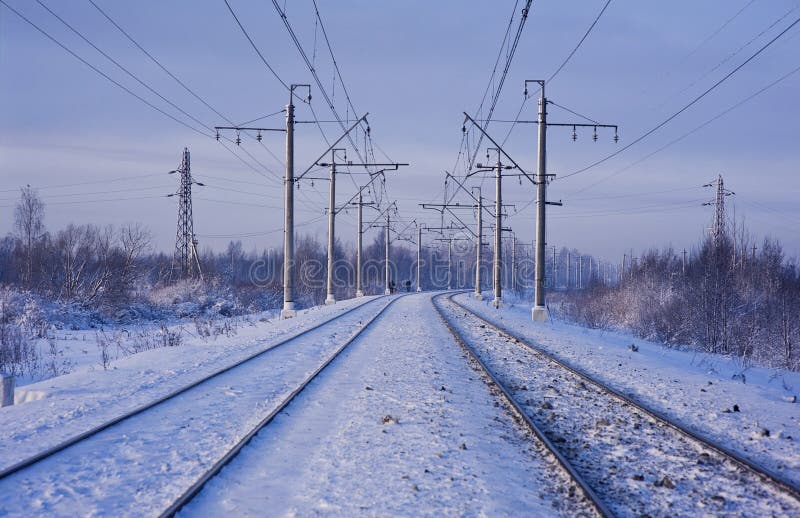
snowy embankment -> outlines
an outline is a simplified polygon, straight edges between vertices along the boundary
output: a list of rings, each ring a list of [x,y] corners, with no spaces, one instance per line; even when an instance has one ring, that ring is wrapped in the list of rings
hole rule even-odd
[[[82,354],[83,349],[94,351],[90,356],[94,361],[87,361],[71,373],[17,388],[15,398],[20,404],[0,409],[0,427],[6,438],[0,445],[0,468],[9,466],[36,453],[162,396],[250,355],[283,336],[291,334],[374,298],[342,301],[334,306],[315,307],[298,312],[297,318],[286,320],[271,319],[266,317],[246,319],[234,318],[215,321],[213,325],[224,329],[228,323],[229,331],[215,336],[200,336],[194,323],[190,332],[182,332],[182,346],[151,349],[118,359],[109,359],[105,370],[95,342],[95,335],[87,333],[86,340],[70,340],[73,348],[69,354]],[[136,336],[117,330],[108,332],[117,336],[122,347],[131,347]],[[169,332],[178,333],[181,325],[167,327]],[[116,345],[112,345],[110,354],[115,354]]]
[[[468,293],[455,298],[481,315],[529,338],[533,343],[575,367],[625,393],[644,404],[669,416],[687,428],[740,453],[747,458],[784,476],[800,485],[800,406],[793,402],[800,391],[800,373],[756,367],[743,368],[739,361],[718,355],[672,349],[621,333],[587,329],[561,322],[535,323],[531,321],[530,306],[524,303],[510,304],[499,310],[492,308],[489,300],[477,301]]]

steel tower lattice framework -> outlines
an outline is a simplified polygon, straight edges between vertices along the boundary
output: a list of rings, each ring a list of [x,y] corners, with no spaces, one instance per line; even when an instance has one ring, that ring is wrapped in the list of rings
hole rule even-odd
[[[200,270],[196,250],[197,243],[193,230],[192,199],[192,192],[191,188],[193,181],[191,175],[189,148],[184,148],[181,164],[177,171],[180,175],[180,186],[177,193],[178,199],[178,217],[175,249],[173,261],[173,269],[177,269],[181,277],[193,277],[195,273],[195,264]]]

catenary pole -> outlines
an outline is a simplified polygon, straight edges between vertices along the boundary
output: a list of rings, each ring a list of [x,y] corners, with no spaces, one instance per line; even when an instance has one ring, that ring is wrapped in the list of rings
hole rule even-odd
[[[422,226],[419,226],[418,231],[417,254],[417,267],[416,272],[417,280],[417,285],[416,292],[422,292],[421,281],[421,270],[422,248]]]
[[[534,305],[532,309],[532,320],[537,321],[546,321],[548,316],[545,301],[545,245],[546,185],[547,181],[546,170],[546,108],[545,85],[543,80],[541,85],[538,114],[538,163],[536,180],[537,188],[537,197],[536,206],[537,210],[536,227],[536,261]]]
[[[286,110],[286,166],[284,183],[285,195],[284,248],[284,273],[283,277],[284,285],[284,300],[281,318],[291,318],[296,315],[295,304],[293,295],[294,273],[294,143],[294,116],[293,93],[295,85],[291,85],[289,101]]]
[[[390,231],[390,211],[387,210],[386,217],[385,242],[385,292],[384,290],[385,295],[391,294],[390,285],[390,276],[389,255],[390,239],[389,235]]]
[[[481,283],[482,283],[481,274],[483,236],[482,213],[483,213],[482,196],[480,192],[478,194],[477,230],[476,247],[476,263],[475,286],[475,291],[474,295],[477,300],[482,300]]]
[[[363,219],[362,215],[363,211],[363,199],[361,189],[357,194],[357,249],[356,282],[356,297],[361,297],[364,295],[361,282],[362,266],[363,228]]]
[[[498,155],[495,174],[496,186],[495,214],[494,259],[493,263],[494,277],[493,281],[494,287],[494,294],[493,305],[496,309],[502,306],[501,262],[502,258],[502,234],[503,230],[502,223],[502,165],[500,157],[500,150],[498,149]]]

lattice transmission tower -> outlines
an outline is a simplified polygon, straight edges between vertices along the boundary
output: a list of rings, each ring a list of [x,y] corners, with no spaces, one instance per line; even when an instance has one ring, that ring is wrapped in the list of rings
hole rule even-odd
[[[192,197],[192,184],[203,186],[203,184],[194,180],[191,175],[190,160],[190,154],[188,148],[184,148],[180,167],[176,170],[169,173],[180,173],[180,185],[177,192],[169,195],[178,197],[178,217],[175,248],[172,271],[181,277],[193,277],[197,274],[202,275],[197,251],[197,240],[193,230]]]
[[[736,194],[732,191],[725,189],[722,175],[719,173],[717,180],[704,185],[704,187],[716,187],[716,194],[714,199],[702,205],[715,207],[713,226],[711,230],[715,249],[719,249],[725,241],[726,228],[725,209],[725,197]]]

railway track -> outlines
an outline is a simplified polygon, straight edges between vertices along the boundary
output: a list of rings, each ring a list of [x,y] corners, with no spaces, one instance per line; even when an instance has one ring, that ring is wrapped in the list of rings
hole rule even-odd
[[[48,509],[56,514],[91,514],[100,510],[109,514],[128,514],[135,512],[173,516],[250,441],[351,343],[375,322],[399,297],[387,301],[381,297],[355,307],[270,345],[266,348],[158,399],[75,436],[55,446],[0,471],[0,492],[17,495],[13,503],[29,510]],[[102,486],[137,479],[152,485],[134,490]],[[256,395],[246,389],[259,388],[265,376],[271,377],[274,386]],[[190,445],[191,453],[181,459],[180,447]],[[141,500],[134,494],[127,500],[118,496],[127,492],[142,493]],[[308,349],[311,360],[297,352],[299,348]],[[182,462],[178,470],[171,469],[171,461]],[[231,398],[239,399],[237,406],[228,406]],[[215,449],[207,455],[204,446]],[[0,507],[13,514],[14,508]],[[148,476],[136,477],[137,470]],[[239,417],[239,425],[229,425]]]
[[[732,514],[750,516],[800,516],[800,490],[781,478],[719,445],[697,435],[586,374],[572,368],[505,328],[478,315],[449,296],[442,295],[434,299],[434,305],[452,332],[513,405],[558,454],[565,467],[597,503],[598,513],[619,516],[663,516],[709,514]]]

